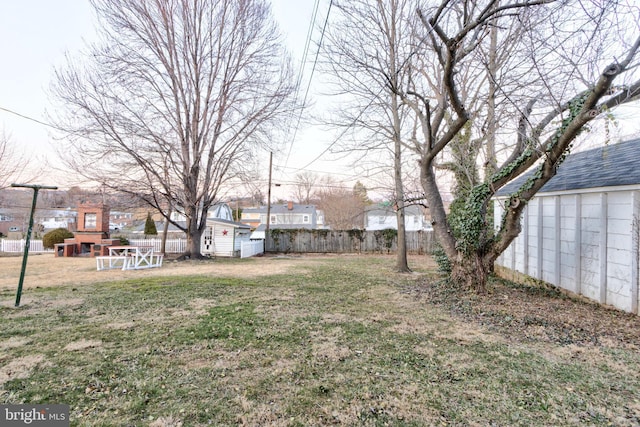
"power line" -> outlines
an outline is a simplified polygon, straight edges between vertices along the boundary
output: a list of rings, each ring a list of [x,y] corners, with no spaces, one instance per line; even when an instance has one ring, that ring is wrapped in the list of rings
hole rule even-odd
[[[354,118],[349,126],[345,126],[344,130],[331,142],[325,150],[324,150],[310,162],[297,170],[304,170],[311,165],[317,161],[333,147],[351,128],[360,118],[364,113],[373,103],[384,89],[384,88],[379,91],[377,95],[371,99],[367,105],[363,108],[361,110],[358,115]]]
[[[298,98],[300,88],[307,60],[309,49],[311,42],[313,31],[314,26],[316,21],[319,7],[319,1],[321,0],[316,0],[314,6],[310,22],[309,23],[306,39],[305,46],[303,50],[303,54],[300,62],[300,66],[298,71],[298,75],[295,87],[295,98]],[[291,140],[289,149],[287,157],[287,161],[288,161],[294,142],[293,137]],[[291,127],[291,123],[289,124],[288,132]]]
[[[305,171],[329,175],[341,175],[346,177],[357,178],[362,177],[362,175],[345,173],[342,172],[330,171],[315,170],[305,169]],[[289,169],[295,171],[299,171],[300,169],[298,168],[285,166],[275,165],[273,166],[277,169]]]
[[[56,126],[39,120],[22,114],[17,112],[0,106],[0,110],[4,111],[9,113],[34,122],[39,124],[45,126],[58,130],[63,130]]]
[[[289,159],[296,136],[299,129],[300,124],[302,115],[307,103],[308,96],[310,91],[310,87],[312,82],[319,56],[325,34],[333,2],[333,0],[331,0],[329,5],[323,26],[315,58],[314,59],[313,66],[309,78],[303,101],[302,107],[299,114],[291,141],[288,154],[285,163],[285,167],[288,163]],[[316,11],[317,14],[317,8]]]
[[[306,39],[305,46],[303,50],[303,55],[296,84],[296,95],[302,81],[303,72],[305,67],[311,41],[313,32],[313,28],[316,20],[319,7],[319,1],[321,0],[316,0],[315,3],[314,8],[309,25]]]

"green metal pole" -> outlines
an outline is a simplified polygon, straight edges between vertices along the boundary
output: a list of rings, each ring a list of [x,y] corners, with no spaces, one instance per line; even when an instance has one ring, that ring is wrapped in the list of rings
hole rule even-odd
[[[11,187],[18,187],[31,188],[34,190],[29,222],[26,238],[25,249],[24,249],[22,265],[20,275],[15,304],[15,307],[19,307],[22,291],[28,256],[30,244],[30,239],[33,227],[34,219],[34,214],[36,207],[38,193],[40,189],[57,189],[57,187],[33,185],[16,184],[12,184]]]

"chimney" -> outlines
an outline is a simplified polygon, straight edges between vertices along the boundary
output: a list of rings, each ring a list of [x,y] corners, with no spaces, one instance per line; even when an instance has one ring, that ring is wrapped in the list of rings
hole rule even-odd
[[[288,210],[293,210],[293,203],[292,201],[288,201],[288,202],[287,206]]]

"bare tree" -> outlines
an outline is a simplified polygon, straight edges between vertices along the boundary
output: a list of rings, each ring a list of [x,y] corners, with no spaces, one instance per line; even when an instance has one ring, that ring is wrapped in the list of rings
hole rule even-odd
[[[58,126],[66,130],[71,143],[64,147],[64,159],[73,170],[112,189],[136,195],[168,218],[171,211],[183,213],[187,225],[171,221],[187,233],[188,246],[186,255],[199,258],[201,235],[204,229],[208,210],[227,181],[243,175],[258,146],[275,139],[271,134],[277,130],[278,120],[291,106],[290,99],[293,92],[291,70],[268,5],[265,0],[92,0],[93,5],[103,22],[101,43],[90,47],[81,62],[70,61],[65,69],[57,71],[54,93],[66,108],[63,115],[56,120]]]
[[[337,125],[354,129],[354,144],[349,145],[346,149],[361,151],[364,156],[370,156],[372,150],[382,150],[388,153],[392,160],[394,192],[397,209],[398,247],[396,265],[397,271],[410,271],[407,260],[404,212],[405,203],[402,166],[405,141],[408,137],[406,122],[406,111],[399,94],[404,83],[407,65],[412,55],[410,18],[415,8],[413,0],[390,0],[386,1],[348,0],[334,3],[340,14],[334,19],[327,37],[325,56],[331,71],[337,78],[334,93],[346,95],[337,115]]]
[[[529,78],[525,83],[520,80],[521,75],[536,75],[532,64],[528,65],[518,53],[519,41],[527,26],[523,25],[524,17],[504,23],[501,27],[491,26],[487,29],[488,35],[478,43],[476,51],[471,53],[473,60],[461,61],[456,72],[460,76],[457,80],[458,91],[461,102],[465,105],[469,118],[465,125],[444,150],[438,166],[452,173],[454,182],[453,194],[457,197],[466,197],[471,189],[486,177],[494,173],[497,168],[497,155],[500,124],[512,119],[517,113],[513,107],[513,99],[517,98],[519,91],[534,91],[536,82]],[[446,88],[438,84],[438,80],[431,77],[429,71],[437,67],[432,61],[420,69],[420,77],[427,80],[432,96],[437,99],[443,99],[447,97]],[[493,8],[499,7],[500,0],[493,3]],[[452,121],[452,117],[446,117],[445,120]]]
[[[361,229],[364,224],[364,217],[365,197],[363,197],[363,189],[361,185],[356,184],[352,190],[345,188],[337,184],[329,177],[325,177],[320,188],[316,193],[318,200],[318,206],[324,213],[325,217],[325,221],[333,230],[340,230]]]
[[[28,163],[27,159],[23,154],[19,153],[15,146],[4,132],[0,133],[0,189],[6,188],[13,182],[19,182],[26,178],[25,175],[25,169]]]
[[[315,187],[319,181],[318,176],[312,172],[307,171],[296,174],[295,179],[294,192],[293,197],[299,204],[310,204],[315,194]]]
[[[588,123],[604,112],[621,104],[637,99],[640,94],[640,82],[634,74],[640,41],[636,12],[616,3],[558,2],[551,0],[499,1],[495,0],[470,0],[461,2],[444,1],[434,8],[417,11],[422,27],[422,49],[418,54],[434,67],[424,73],[434,77],[435,84],[444,90],[435,92],[415,79],[402,95],[403,101],[413,109],[419,124],[414,147],[420,158],[421,180],[433,219],[435,233],[452,266],[452,278],[455,283],[482,291],[495,260],[520,232],[520,217],[526,204],[555,173]],[[472,187],[464,199],[458,215],[446,217],[440,186],[436,179],[437,158],[468,130],[473,113],[463,92],[462,70],[474,61],[487,60],[479,52],[490,40],[492,32],[507,28],[514,20],[523,27],[515,43],[521,65],[512,70],[517,76],[517,86],[498,80],[493,90],[509,94],[510,107],[520,115],[518,120],[491,121],[503,129],[510,128],[509,144],[510,154],[497,170]],[[486,214],[495,191],[533,167],[535,172],[510,198],[501,224],[495,234]],[[480,94],[487,103],[489,95]]]

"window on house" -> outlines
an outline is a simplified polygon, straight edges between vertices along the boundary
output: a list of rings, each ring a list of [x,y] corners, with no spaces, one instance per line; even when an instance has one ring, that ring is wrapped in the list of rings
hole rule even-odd
[[[418,224],[419,222],[419,217],[417,216],[413,216],[413,222],[414,224]]]
[[[385,222],[386,217],[384,216],[379,216],[379,222],[380,224],[384,224]]]
[[[95,213],[87,213],[85,214],[84,223],[84,228],[87,229],[95,229],[97,226],[97,214]]]
[[[270,218],[270,222],[271,224],[275,224],[277,223],[276,218],[278,218],[274,215],[271,215]]]
[[[308,223],[310,222],[309,215],[303,215],[303,223]]]

